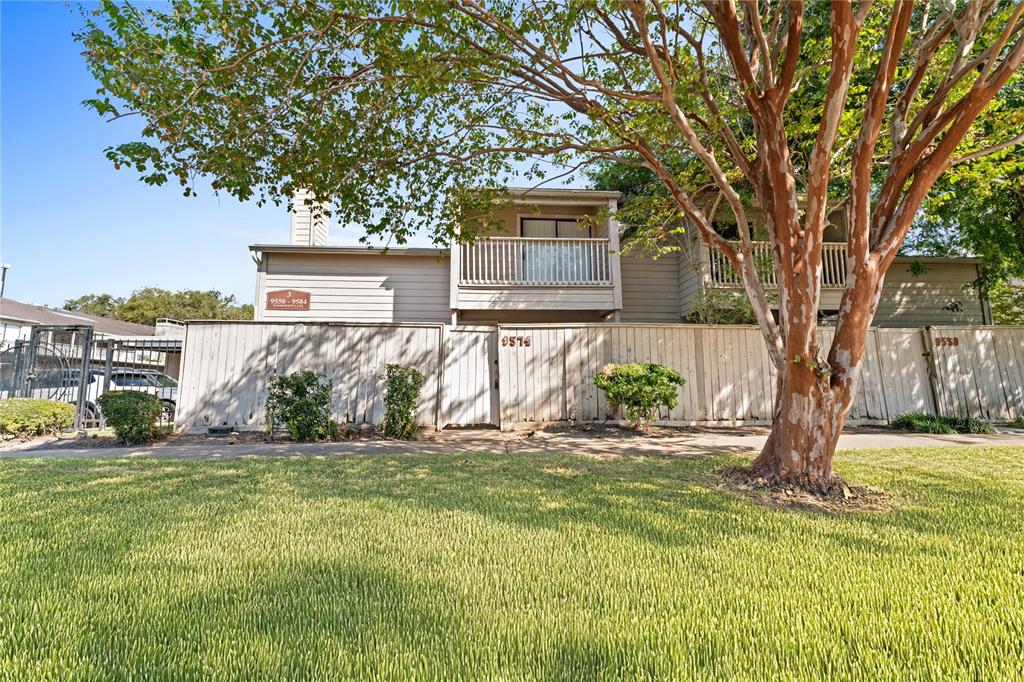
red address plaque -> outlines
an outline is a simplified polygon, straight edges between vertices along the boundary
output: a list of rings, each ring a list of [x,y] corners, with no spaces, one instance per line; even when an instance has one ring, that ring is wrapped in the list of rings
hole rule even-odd
[[[275,290],[267,293],[266,306],[266,310],[281,310],[304,311],[310,310],[310,301],[311,297],[309,292],[297,290]]]

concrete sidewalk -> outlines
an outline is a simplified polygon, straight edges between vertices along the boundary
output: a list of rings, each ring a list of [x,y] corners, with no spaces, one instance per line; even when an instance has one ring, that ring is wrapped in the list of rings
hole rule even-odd
[[[211,438],[198,442],[171,442],[139,447],[83,447],[57,443],[24,444],[0,451],[0,459],[35,457],[139,457],[146,456],[188,459],[215,459],[248,456],[329,456],[463,454],[487,452],[512,454],[520,453],[573,454],[597,456],[646,455],[669,456],[689,456],[719,453],[756,453],[762,446],[768,433],[767,429],[725,429],[718,431],[709,429],[659,437],[635,436],[619,432],[614,435],[603,434],[599,431],[505,432],[490,430],[450,430],[411,442],[360,439],[333,443],[232,443],[229,438]],[[839,449],[859,449],[958,446],[965,445],[1024,446],[1024,430],[1008,430],[992,435],[936,435],[878,431],[849,433],[841,436]]]

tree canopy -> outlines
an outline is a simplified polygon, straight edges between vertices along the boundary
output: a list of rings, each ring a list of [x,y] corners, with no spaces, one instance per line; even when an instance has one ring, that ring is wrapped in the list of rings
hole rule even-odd
[[[175,292],[155,287],[146,287],[135,291],[128,297],[115,297],[109,294],[88,294],[64,302],[64,309],[153,326],[158,318],[170,318],[178,320],[253,320],[254,309],[252,304],[237,304],[234,295],[227,295],[215,290],[183,290]]]
[[[88,16],[79,37],[99,89],[88,105],[109,118],[140,114],[144,122],[142,138],[107,150],[114,164],[133,166],[147,183],[180,182],[189,194],[196,176],[211,176],[214,189],[262,201],[285,200],[302,187],[318,202],[331,202],[335,217],[402,242],[417,231],[442,241],[473,238],[467,217],[485,215],[505,184],[542,181],[549,162],[571,173],[601,160],[645,169],[660,181],[670,208],[737,271],[779,375],[776,425],[757,465],[769,477],[827,484],[835,445],[855,394],[882,282],[934,182],[952,168],[1007,151],[1020,144],[1020,110],[992,103],[1002,89],[1016,83],[1024,56],[1024,3],[1019,0],[874,1],[726,0],[450,0],[348,0],[290,3],[262,0],[240,4],[173,0],[169,7],[144,9],[107,0]],[[817,323],[825,217],[836,197],[846,197],[850,219],[846,281],[831,347],[818,344]],[[777,319],[755,261],[749,206],[762,213],[777,281]],[[719,206],[733,217],[728,235],[715,228]],[[654,230],[673,229],[680,221],[667,221]]]

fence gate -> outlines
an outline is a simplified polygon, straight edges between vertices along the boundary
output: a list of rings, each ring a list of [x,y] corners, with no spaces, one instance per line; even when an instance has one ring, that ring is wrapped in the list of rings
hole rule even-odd
[[[159,399],[162,406],[160,424],[173,424],[176,409],[178,388],[176,377],[182,345],[179,339],[148,337],[137,337],[108,339],[95,337],[91,325],[51,326],[32,326],[29,339],[18,341],[0,354],[0,398],[35,398],[72,404],[76,407],[75,429],[101,428],[105,425],[98,403],[99,396],[109,391],[128,390],[147,393]]]
[[[444,369],[443,412],[441,416],[441,426],[499,425],[499,396],[497,348],[497,328],[492,326],[458,326],[446,328],[443,347],[445,352]]]
[[[88,364],[89,350],[92,346],[93,329],[89,326],[33,326],[28,340],[19,341],[12,347],[0,354],[0,397],[45,399],[76,405],[75,429],[84,428],[90,415],[88,398],[84,388],[89,377]]]

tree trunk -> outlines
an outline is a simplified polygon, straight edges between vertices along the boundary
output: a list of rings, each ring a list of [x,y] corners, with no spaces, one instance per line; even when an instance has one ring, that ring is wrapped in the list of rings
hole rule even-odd
[[[834,483],[832,464],[838,440],[853,403],[859,380],[859,364],[848,367],[839,381],[829,372],[825,363],[790,362],[779,379],[771,432],[760,454],[751,465],[752,472],[766,479],[773,485],[787,485],[815,492],[827,492]]]

